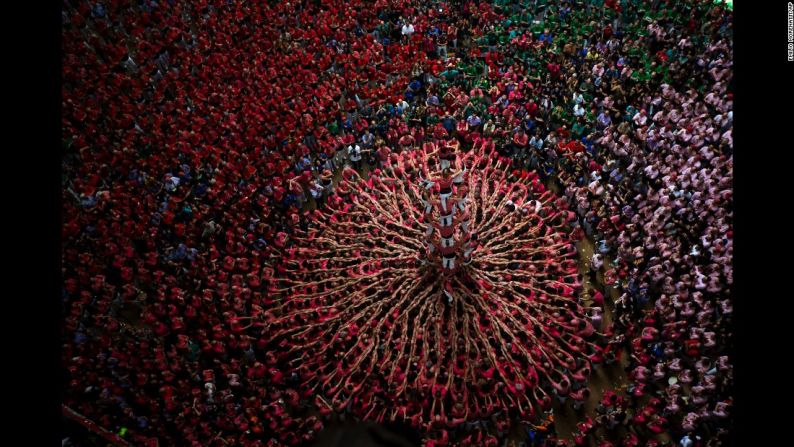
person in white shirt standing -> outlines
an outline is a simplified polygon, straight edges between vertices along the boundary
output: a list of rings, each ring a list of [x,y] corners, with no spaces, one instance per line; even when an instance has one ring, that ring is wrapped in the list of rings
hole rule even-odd
[[[410,40],[411,37],[415,30],[414,31],[414,26],[410,23],[406,21],[403,25],[402,28],[401,32],[403,37],[403,40]]]
[[[359,171],[361,167],[361,147],[357,144],[354,146],[350,145],[347,147],[347,151],[349,160],[353,163],[353,168]]]

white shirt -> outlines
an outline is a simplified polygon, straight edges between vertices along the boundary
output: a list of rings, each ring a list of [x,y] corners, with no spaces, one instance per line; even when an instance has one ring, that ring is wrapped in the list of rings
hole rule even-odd
[[[412,24],[404,24],[402,28],[402,34],[405,35],[409,35],[413,34],[414,30],[414,28]]]
[[[361,158],[361,152],[360,154],[361,149],[359,145],[354,146],[356,147],[348,146],[347,150],[351,160],[354,161],[359,161]]]

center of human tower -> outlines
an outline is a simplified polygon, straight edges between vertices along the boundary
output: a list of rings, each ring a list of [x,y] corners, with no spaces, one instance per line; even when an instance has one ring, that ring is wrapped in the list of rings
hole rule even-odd
[[[424,239],[425,253],[422,254],[423,262],[435,266],[441,274],[438,278],[446,283],[444,288],[448,301],[452,300],[449,278],[464,271],[471,262],[471,256],[476,246],[476,238],[471,231],[471,216],[468,205],[468,173],[457,153],[459,142],[454,140],[440,143],[432,154],[436,157],[435,170],[425,168],[424,173],[426,177],[422,182],[423,220],[425,226]]]

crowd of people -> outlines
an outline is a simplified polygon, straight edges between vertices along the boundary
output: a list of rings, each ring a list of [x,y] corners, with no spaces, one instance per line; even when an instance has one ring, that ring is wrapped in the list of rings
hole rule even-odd
[[[289,278],[298,244],[327,208],[338,215],[340,201],[352,201],[377,169],[388,171],[411,153],[432,152],[426,145],[452,144],[461,157],[490,140],[510,181],[532,183],[542,195],[548,182],[565,198],[555,203],[581,236],[593,237],[598,251],[590,266],[616,294],[614,324],[602,327],[596,310],[590,322],[611,341],[589,357],[592,362],[610,361],[625,348],[629,354],[629,390],[607,390],[594,418],[585,417],[571,440],[559,439],[548,426],[529,430],[526,445],[662,445],[664,433],[682,444],[720,445],[730,424],[731,393],[732,124],[731,11],[710,1],[514,1],[420,2],[414,0],[257,2],[202,0],[188,2],[63,0],[63,272],[65,405],[140,445],[293,445],[310,441],[343,402],[324,402],[304,387],[307,380],[277,353],[293,349],[285,337],[275,349],[270,326],[260,321],[283,303],[283,278]],[[484,411],[480,420],[451,405],[449,433],[433,420],[411,421],[425,431],[427,444],[497,445],[508,438],[514,412]],[[575,390],[556,382],[554,399],[583,401],[587,373],[578,365],[548,365],[578,376]],[[493,384],[509,385],[508,371],[491,371]],[[373,416],[364,403],[352,416]]]
[[[594,328],[579,297],[580,281],[569,223],[576,218],[563,199],[549,192],[534,172],[513,178],[506,168],[510,160],[498,156],[493,141],[476,137],[464,155],[438,150],[435,141],[425,141],[421,147],[390,154],[384,166],[373,170],[365,181],[354,169],[344,168],[338,188],[347,192],[335,196],[306,231],[296,231],[277,290],[284,298],[258,318],[274,361],[288,366],[284,374],[295,377],[306,397],[313,396],[328,418],[334,412],[383,423],[408,422],[426,435],[428,445],[445,445],[457,439],[462,445],[493,445],[505,439],[517,422],[536,424],[550,417],[553,401],[565,402],[569,398],[579,406],[590,395],[587,379],[594,363],[599,362],[605,338]],[[454,134],[438,143],[454,146]]]

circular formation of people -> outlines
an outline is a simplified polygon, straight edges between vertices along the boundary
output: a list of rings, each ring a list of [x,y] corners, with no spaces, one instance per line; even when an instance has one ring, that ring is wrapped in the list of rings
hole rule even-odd
[[[409,425],[427,446],[717,446],[728,442],[732,420],[732,10],[714,0],[510,0],[445,2],[416,0],[247,2],[240,0],[63,1],[63,225],[62,229],[64,413],[127,445],[262,446],[310,445],[325,428],[350,420]],[[623,379],[602,383],[618,369]]]

